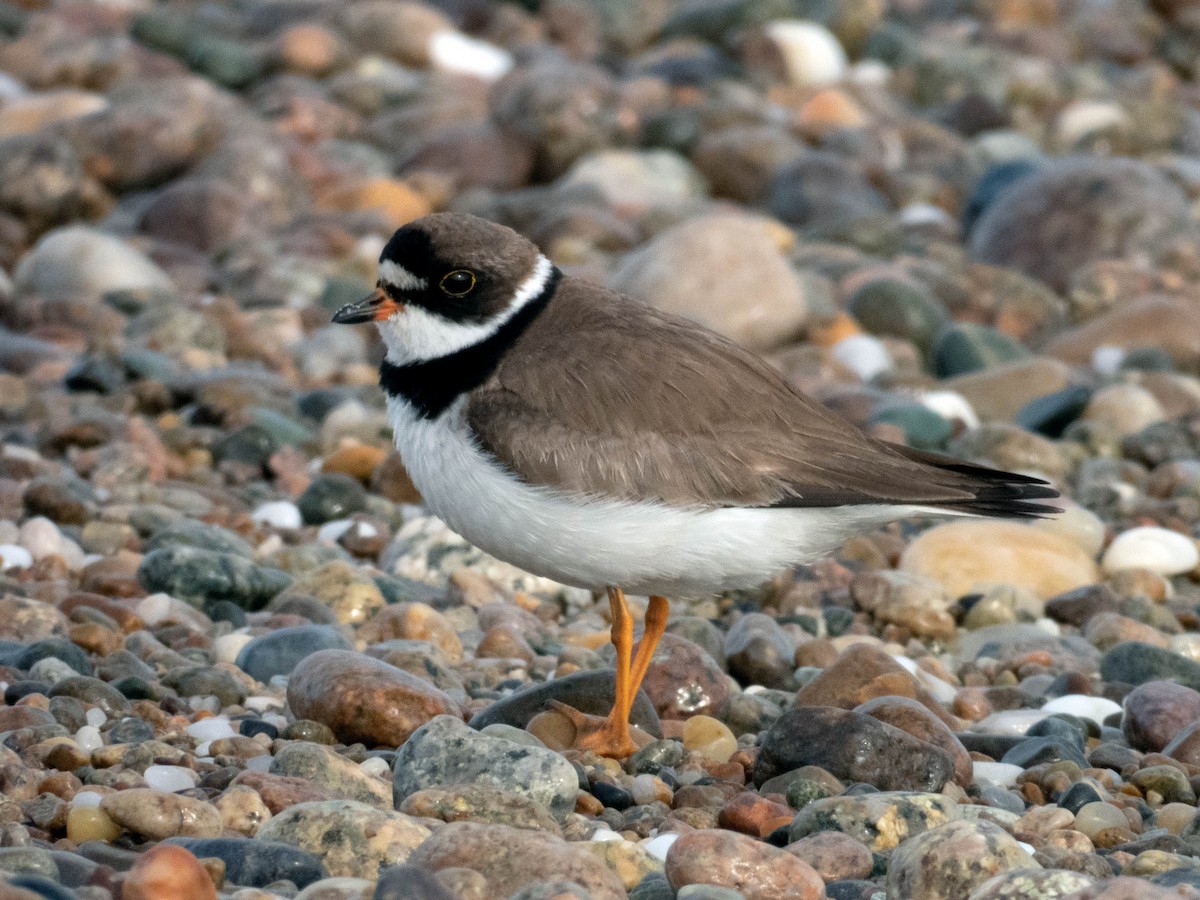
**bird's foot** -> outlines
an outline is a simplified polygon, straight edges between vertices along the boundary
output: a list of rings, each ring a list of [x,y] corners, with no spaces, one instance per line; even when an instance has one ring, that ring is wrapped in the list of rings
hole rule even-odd
[[[643,738],[641,745],[653,740],[651,736],[634,727],[616,706],[606,718],[585,713],[567,704],[551,700],[550,705],[553,711],[547,715],[557,714],[565,719],[568,728],[559,733],[559,739],[566,749],[591,750],[599,755],[616,759],[623,759],[633,754],[640,746],[634,735]]]
[[[564,747],[593,751],[603,756],[622,759],[639,749],[634,734],[644,737],[643,745],[653,739],[639,730],[632,729],[629,720],[635,698],[667,624],[669,604],[663,596],[651,596],[645,619],[645,631],[635,653],[633,638],[633,619],[628,609],[623,592],[617,587],[609,587],[608,592],[612,616],[611,638],[617,652],[615,697],[613,708],[606,718],[584,713],[564,703],[551,701],[554,712],[543,714],[551,718],[556,714],[564,719],[557,722],[544,720],[541,724],[555,733],[554,741]]]

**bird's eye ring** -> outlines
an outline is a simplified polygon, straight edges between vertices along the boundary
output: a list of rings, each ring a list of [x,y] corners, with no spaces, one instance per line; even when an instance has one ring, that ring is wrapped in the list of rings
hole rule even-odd
[[[443,292],[453,297],[463,297],[470,293],[476,285],[476,277],[471,271],[461,269],[452,271],[444,276],[440,282],[440,287]]]

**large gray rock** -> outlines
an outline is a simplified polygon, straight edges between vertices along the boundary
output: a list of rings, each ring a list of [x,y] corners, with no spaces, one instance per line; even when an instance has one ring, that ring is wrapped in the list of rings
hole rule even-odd
[[[394,765],[393,794],[397,806],[410,795],[425,788],[459,784],[486,784],[514,794],[524,796],[544,805],[561,821],[573,811],[579,781],[573,766],[557,753],[547,749],[522,745],[508,740],[476,732],[458,719],[444,715],[436,717],[413,733],[397,753]]]

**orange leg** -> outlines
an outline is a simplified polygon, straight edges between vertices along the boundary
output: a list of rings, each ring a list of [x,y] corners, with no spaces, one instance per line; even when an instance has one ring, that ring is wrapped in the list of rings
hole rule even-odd
[[[643,636],[634,653],[633,638],[633,621],[621,588],[609,587],[608,593],[612,615],[611,639],[617,651],[615,703],[608,717],[602,719],[582,713],[561,703],[553,703],[554,708],[570,718],[576,728],[575,748],[590,749],[604,756],[621,759],[632,754],[637,748],[631,736],[629,718],[634,701],[668,622],[669,604],[664,596],[650,596]]]

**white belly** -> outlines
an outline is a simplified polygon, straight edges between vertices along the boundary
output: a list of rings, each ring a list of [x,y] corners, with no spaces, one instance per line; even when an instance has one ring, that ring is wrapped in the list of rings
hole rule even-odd
[[[577,499],[516,481],[476,446],[463,420],[461,399],[436,420],[420,419],[403,400],[391,399],[388,404],[397,446],[412,479],[430,510],[475,546],[526,571],[567,584],[597,590],[614,584],[634,594],[693,595],[755,586],[787,566],[812,562],[840,546],[848,537],[905,516],[933,510],[878,505],[807,509],[682,509],[659,504]]]

